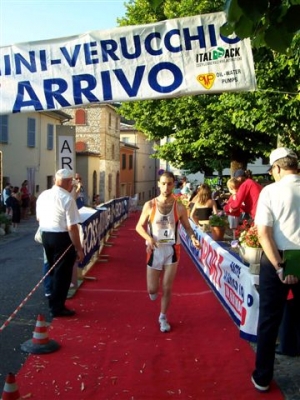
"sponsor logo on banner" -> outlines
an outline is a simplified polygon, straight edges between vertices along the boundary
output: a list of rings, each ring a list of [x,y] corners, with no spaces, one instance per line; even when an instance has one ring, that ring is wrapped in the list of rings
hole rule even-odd
[[[200,84],[207,89],[209,89],[213,86],[216,76],[214,73],[211,73],[207,74],[201,74],[197,76],[197,79]]]

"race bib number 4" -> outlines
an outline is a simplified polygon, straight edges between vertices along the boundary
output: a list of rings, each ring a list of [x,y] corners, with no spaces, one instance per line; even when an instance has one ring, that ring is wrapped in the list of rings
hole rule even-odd
[[[173,230],[169,229],[159,229],[158,234],[158,242],[161,243],[175,243],[174,232]]]

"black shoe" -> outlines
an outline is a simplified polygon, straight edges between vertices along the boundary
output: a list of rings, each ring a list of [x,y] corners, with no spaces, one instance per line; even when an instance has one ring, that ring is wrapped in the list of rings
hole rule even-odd
[[[71,310],[69,309],[65,308],[60,311],[56,312],[50,312],[51,317],[55,318],[56,317],[70,317],[76,314],[77,313],[73,310]]]
[[[251,380],[255,388],[260,392],[265,392],[269,391],[269,385],[259,385],[255,380],[252,374],[251,379]]]

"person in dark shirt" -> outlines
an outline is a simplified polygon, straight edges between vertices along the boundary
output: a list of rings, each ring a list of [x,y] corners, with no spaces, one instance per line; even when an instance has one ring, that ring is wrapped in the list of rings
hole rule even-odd
[[[21,219],[21,203],[19,195],[19,187],[14,187],[10,196],[7,198],[6,203],[7,207],[9,207],[12,211],[12,227],[13,231],[16,231]]]

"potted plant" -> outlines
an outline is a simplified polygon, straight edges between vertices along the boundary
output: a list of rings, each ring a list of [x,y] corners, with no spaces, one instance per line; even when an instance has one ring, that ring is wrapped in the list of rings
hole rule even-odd
[[[11,221],[11,217],[4,213],[0,213],[0,227],[4,232],[4,234],[6,234],[10,232]]]
[[[262,248],[258,236],[257,228],[254,224],[254,221],[250,220],[244,220],[241,225],[237,228],[236,232],[236,236],[238,240],[239,251],[242,259],[251,265],[254,264],[259,264],[262,253]]]
[[[224,211],[220,211],[216,214],[214,214],[209,217],[209,224],[212,237],[215,241],[219,241],[223,239],[224,237],[225,232],[226,228],[228,225],[228,219],[226,214]]]

